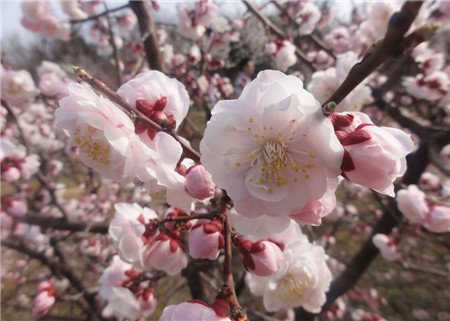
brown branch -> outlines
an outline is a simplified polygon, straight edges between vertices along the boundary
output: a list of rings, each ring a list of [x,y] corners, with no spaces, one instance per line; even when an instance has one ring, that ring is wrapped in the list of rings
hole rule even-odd
[[[7,110],[8,114],[12,119],[16,126],[19,132],[20,138],[24,146],[25,146],[26,152],[28,155],[31,151],[31,148],[26,139],[23,131],[21,127],[15,114],[9,105],[5,100],[1,99],[1,103],[5,108]]]
[[[49,258],[42,252],[37,252],[28,247],[23,241],[13,241],[9,239],[3,239],[1,245],[13,249],[30,257],[31,258],[39,260],[41,263],[49,268],[53,275],[59,276],[63,276],[68,279],[72,286],[82,293],[84,298],[88,304],[90,308],[87,312],[88,312],[92,320],[96,315],[99,320],[106,320],[101,315],[100,308],[94,294],[88,292],[84,286],[82,280],[78,276],[74,274],[73,270],[63,262],[60,262]]]
[[[353,66],[345,80],[332,95],[322,106],[325,115],[328,115],[332,112],[325,107],[331,102],[338,104],[357,86],[368,76],[383,63],[390,59],[398,57],[406,49],[404,35],[409,29],[423,3],[422,1],[406,1],[403,5],[400,11],[392,15],[389,21],[388,28],[384,37],[381,43],[373,45],[368,51],[360,62]]]
[[[245,5],[247,6],[248,10],[252,12],[263,24],[263,25],[267,27],[275,34],[282,39],[286,39],[287,38],[284,32],[275,25],[266,17],[251,3],[247,0],[242,0]],[[313,71],[317,70],[316,69],[310,60],[307,58],[305,53],[301,50],[294,44],[293,44],[296,48],[296,54],[305,64],[307,66]]]
[[[109,36],[109,41],[111,46],[112,46],[114,59],[115,61],[116,69],[117,83],[117,87],[118,85],[119,87],[122,82],[122,73],[120,65],[120,59],[118,51],[118,49],[115,42],[111,19],[109,15],[110,14],[106,14],[107,27]],[[109,11],[106,2],[103,3],[103,4],[106,11],[107,13]]]
[[[68,221],[64,218],[47,217],[43,216],[33,215],[26,215],[24,216],[11,216],[14,220],[20,222],[32,225],[36,225],[45,228],[56,230],[65,230],[73,232],[83,232],[104,234],[108,233],[109,226],[108,222],[89,223]]]
[[[97,20],[96,19],[109,14],[110,13],[128,8],[130,6],[127,4],[111,9],[96,15],[91,16],[87,18],[78,20],[70,20],[70,23],[73,24],[77,24],[82,23],[93,20]]]
[[[419,272],[422,274],[424,273],[429,274],[433,276],[449,279],[450,279],[450,275],[447,272],[425,267],[420,266],[405,262],[399,262],[399,264],[403,269],[408,270]]]
[[[155,70],[164,71],[164,66],[162,62],[160,51],[155,29],[155,22],[148,3],[147,1],[134,1],[130,0],[129,3],[130,8],[132,9],[137,18],[139,26],[140,31],[142,36],[146,35],[145,40],[143,40],[145,53],[146,53],[148,64],[150,68]]]
[[[190,158],[196,162],[199,162],[201,155],[191,147],[184,141],[180,139],[173,129],[166,129],[162,127],[143,114],[143,113],[136,109],[135,109],[129,104],[120,96],[112,90],[105,84],[99,80],[92,77],[83,69],[78,67],[73,67],[74,71],[80,79],[86,82],[93,88],[99,91],[104,94],[112,101],[118,105],[126,111],[131,114],[131,118],[136,122],[140,123],[146,127],[158,132],[162,131],[167,133],[173,137],[179,142],[183,149],[184,153],[186,157]]]

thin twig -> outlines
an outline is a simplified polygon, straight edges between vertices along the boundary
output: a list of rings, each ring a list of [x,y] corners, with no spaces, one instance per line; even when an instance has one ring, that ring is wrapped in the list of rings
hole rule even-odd
[[[96,15],[94,15],[84,19],[74,20],[70,20],[70,23],[73,24],[77,24],[82,23],[93,20],[97,20],[96,19],[109,14],[110,13],[122,10],[127,8],[130,6],[127,4],[111,9]]]
[[[390,19],[385,36],[381,43],[373,45],[368,51],[360,62],[353,66],[345,80],[331,96],[322,106],[325,115],[329,115],[332,111],[327,108],[327,105],[332,102],[338,104],[357,86],[376,69],[382,64],[388,60],[399,56],[406,48],[404,35],[409,29],[423,3],[422,1],[406,1],[399,12],[395,13]]]
[[[106,14],[107,27],[109,36],[110,44],[112,46],[114,59],[115,61],[116,68],[117,84],[119,87],[122,82],[122,73],[120,65],[120,60],[118,50],[115,41],[115,37],[114,32],[112,26],[111,18],[110,18],[109,14]],[[108,7],[106,2],[104,2],[104,7],[106,12],[109,12]]]

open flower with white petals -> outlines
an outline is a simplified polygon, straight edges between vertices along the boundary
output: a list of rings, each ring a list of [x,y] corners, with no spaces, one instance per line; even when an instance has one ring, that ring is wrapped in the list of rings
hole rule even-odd
[[[251,274],[247,275],[246,280],[251,292],[256,295],[262,295],[264,306],[267,311],[274,311],[291,308],[302,307],[309,312],[314,313],[320,312],[322,306],[325,302],[326,298],[325,294],[328,290],[332,277],[331,273],[326,263],[327,257],[322,247],[310,244],[305,238],[288,246],[283,252],[283,263],[279,270],[274,274],[266,277],[262,277]]]
[[[68,143],[79,147],[79,158],[88,166],[100,172],[103,176],[125,184],[132,182],[136,178],[143,180],[143,176],[148,180],[147,168],[141,165],[147,160],[152,158],[153,152],[140,141],[134,130],[134,125],[127,115],[106,98],[99,96],[91,89],[78,84],[70,84],[68,88],[70,94],[59,101],[60,106],[55,113],[57,127],[62,128],[70,138]]]
[[[200,145],[203,166],[211,173],[214,183],[227,190],[228,195],[234,200],[236,210],[242,215],[253,218],[261,215],[276,216],[285,216],[298,213],[308,202],[320,199],[324,194],[330,182],[337,179],[343,154],[343,150],[334,134],[330,121],[323,115],[319,104],[310,93],[303,89],[303,83],[295,76],[287,76],[280,72],[271,70],[259,73],[257,78],[245,87],[239,99],[219,102],[212,110],[212,117],[207,126],[204,137]]]

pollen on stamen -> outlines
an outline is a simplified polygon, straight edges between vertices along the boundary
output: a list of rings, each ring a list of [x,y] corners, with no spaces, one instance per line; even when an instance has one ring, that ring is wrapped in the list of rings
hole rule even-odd
[[[251,155],[250,153],[248,157],[251,159],[255,159],[256,157],[256,155],[252,153]]]
[[[273,192],[272,188],[271,190],[270,188],[268,191],[269,194],[272,194]]]
[[[254,121],[254,120],[251,116],[249,119],[250,124],[251,123],[255,122]]]
[[[298,178],[296,176],[293,180],[294,183],[297,183],[298,182]]]
[[[257,134],[255,134],[254,137],[256,139],[260,136]]]
[[[235,166],[240,167],[241,165],[241,163],[240,162],[236,162],[235,165]]]
[[[253,179],[251,178],[247,181],[249,182],[253,182]]]
[[[313,159],[317,156],[316,155],[309,151],[307,154],[309,154],[307,155]]]
[[[297,120],[294,119],[291,119],[290,122],[293,123]]]
[[[263,127],[263,130],[267,130],[267,126],[265,124]]]
[[[307,174],[303,177],[305,177],[305,179],[309,179],[311,177]]]

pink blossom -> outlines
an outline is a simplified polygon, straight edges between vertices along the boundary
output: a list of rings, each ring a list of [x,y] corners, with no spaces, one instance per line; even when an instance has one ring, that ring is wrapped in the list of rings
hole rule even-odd
[[[27,205],[25,201],[21,199],[13,199],[5,197],[2,197],[1,202],[2,207],[2,211],[4,211],[8,214],[14,216],[22,216],[26,214],[28,210],[28,209]]]
[[[20,177],[20,172],[18,168],[14,167],[4,167],[6,166],[2,167],[2,174],[1,172],[2,179],[3,179],[8,182],[12,182],[18,180]]]
[[[330,31],[327,35],[325,35],[324,39],[329,45],[332,49],[334,51],[337,53],[343,53],[347,51],[349,49],[350,45],[350,35],[348,29],[348,28],[341,26],[342,27],[335,28]]]
[[[151,241],[150,235],[144,235],[146,228],[145,224],[149,222],[150,219],[157,219],[158,215],[151,209],[146,207],[142,208],[136,203],[132,204],[122,203],[117,203],[114,206],[116,212],[113,220],[110,222],[109,233],[118,249],[120,258],[124,261],[133,264],[140,264],[141,258],[141,253],[145,244]],[[155,230],[152,236],[156,234]]]
[[[25,107],[33,101],[35,97],[38,92],[33,80],[29,72],[25,70],[13,71],[15,70],[8,70],[2,71],[1,80],[1,95],[4,100],[10,104],[17,107]]]
[[[42,291],[35,298],[31,312],[32,316],[37,318],[41,317],[49,313],[51,307],[53,306],[55,302],[55,298],[52,294],[47,291]]]
[[[448,91],[449,81],[449,77],[445,72],[441,71],[435,71],[427,75],[419,74],[415,77],[405,77],[403,81],[403,85],[408,93],[412,95],[417,98],[432,101],[442,99]]]
[[[270,43],[266,43],[265,46],[264,52],[265,54],[270,56],[271,55],[275,55],[275,54],[277,51],[277,45],[273,42],[268,42]]]
[[[232,28],[235,30],[239,30],[243,28],[245,24],[244,20],[240,19],[234,19],[232,23]]]
[[[278,68],[283,71],[285,71],[290,67],[294,65],[297,61],[297,58],[295,53],[296,51],[296,47],[290,42],[286,40],[285,39],[282,43],[282,47],[278,50],[274,57],[275,63],[277,67]]]
[[[95,15],[97,12],[98,7],[103,4],[103,0],[78,0],[80,1],[82,10],[86,12],[89,16]]]
[[[140,305],[140,308],[144,317],[146,317],[152,315],[156,309],[157,303],[156,297],[154,292],[151,288],[147,288],[143,290],[142,294],[137,297],[137,299]]]
[[[262,295],[264,306],[267,311],[276,311],[280,309],[285,309],[298,307],[302,307],[309,312],[314,313],[320,312],[322,306],[325,302],[326,298],[325,294],[328,290],[332,278],[331,273],[326,264],[327,257],[322,247],[310,244],[306,241],[298,241],[289,245],[283,252],[283,262],[279,270],[272,275],[265,277],[261,277],[251,274],[247,274],[247,283],[252,293],[256,295]]]
[[[187,170],[186,175],[186,190],[194,199],[202,200],[213,196],[216,188],[215,184],[211,181],[211,174],[205,169],[203,165],[194,165]]]
[[[81,9],[80,4],[77,0],[62,0],[61,3],[62,8],[63,12],[69,16],[71,20],[79,20],[87,18],[87,14]]]
[[[450,207],[442,205],[437,205],[432,207],[427,215],[426,220],[423,224],[425,228],[432,232],[437,233],[445,233],[450,231]]]
[[[129,10],[124,15],[117,17],[117,24],[123,29],[128,31],[134,28],[135,24],[136,26],[137,19],[136,15],[131,11]]]
[[[318,71],[313,74],[311,82],[308,85],[308,89],[322,105],[336,90],[346,77],[353,65],[358,62],[358,57],[356,53],[352,52],[347,52],[347,53],[339,55],[337,57],[336,67],[329,68],[323,71]],[[369,102],[371,95],[371,90],[367,85],[367,81],[364,81],[355,88],[343,101],[338,104],[337,109],[338,112],[359,110],[363,104]]]
[[[362,113],[356,112],[348,112],[346,113],[335,113],[330,116],[334,126],[337,137],[344,147],[345,152],[341,168],[343,176],[349,180],[393,197],[395,196],[393,183],[396,178],[402,176],[406,170],[406,161],[405,156],[412,152],[414,146],[410,136],[397,128],[381,127],[375,126],[368,116]]]
[[[377,234],[373,236],[372,241],[377,248],[379,249],[381,253],[384,258],[390,261],[398,260],[401,256],[400,250],[395,240],[384,234]]]
[[[71,39],[70,30],[70,25],[68,21],[63,21],[53,16],[49,15],[40,21],[39,32],[45,36],[53,38],[60,39],[64,41],[68,41]]]
[[[22,178],[26,179],[26,180],[30,178],[30,177],[38,172],[40,165],[40,163],[38,155],[34,154],[27,156],[21,160],[19,167],[21,174]]]
[[[243,265],[246,270],[258,276],[268,276],[274,274],[281,266],[283,259],[282,253],[278,245],[270,241],[262,240],[255,243],[247,240],[242,240],[239,244],[239,250],[243,256]]]
[[[66,89],[66,85],[59,76],[54,73],[46,73],[40,77],[39,84],[38,83],[39,88],[43,94],[50,97],[57,96],[57,98],[63,98],[59,96],[62,92],[62,94],[68,94]]]
[[[108,301],[108,305],[102,310],[102,315],[109,317],[114,316],[134,320],[138,319],[141,315],[148,315],[154,312],[154,306],[152,307],[153,302],[148,302],[148,304],[139,300],[139,296],[144,294],[142,293],[135,293],[140,295],[136,296],[130,289],[123,287],[123,283],[137,276],[138,272],[132,269],[131,265],[121,261],[118,256],[114,256],[111,265],[103,271],[99,281],[100,283],[99,295],[104,299]]]
[[[163,312],[159,320],[160,321],[181,321],[190,320],[195,321],[199,320],[218,321],[232,321],[228,316],[223,315],[219,311],[219,314],[212,308],[205,303],[201,301],[197,300],[192,300],[176,305],[171,305],[166,307]]]
[[[182,84],[175,79],[170,78],[158,71],[148,71],[137,75],[134,79],[124,84],[118,89],[117,93],[134,107],[138,108],[138,100],[147,102],[147,108],[155,112],[160,111],[164,113],[167,117],[173,117],[175,124],[175,129],[179,126],[187,114],[190,103],[189,97],[186,90]]]
[[[202,155],[202,163],[211,174],[214,182],[220,187],[225,189],[230,197],[234,200],[236,209],[239,214],[252,218],[264,215],[281,217],[297,213],[310,201],[317,200],[323,196],[331,180],[337,180],[338,167],[341,163],[343,150],[332,131],[331,124],[323,115],[319,104],[312,95],[302,88],[303,84],[298,78],[275,71],[265,71],[259,73],[257,78],[245,87],[239,99],[219,102],[212,110],[212,117],[207,126],[200,148]]]
[[[57,176],[61,171],[62,170],[64,165],[63,162],[60,161],[56,159],[54,159],[49,162],[48,173],[53,176]]]
[[[403,215],[412,223],[424,224],[429,209],[425,198],[425,194],[415,185],[409,185],[407,189],[402,189],[397,192],[396,199],[397,204],[398,208]]]
[[[202,224],[198,224],[193,227],[189,234],[189,253],[192,258],[206,258],[210,260],[216,260],[219,255],[221,249],[224,245],[224,239],[221,233],[223,227],[221,223],[217,221],[214,221]]]
[[[21,9],[24,16],[23,15],[22,21],[22,25],[26,28],[30,30],[34,30],[35,31],[39,29],[40,21],[50,14],[51,9],[50,4],[46,1],[39,1],[31,0],[29,1],[23,1],[21,5]]]
[[[321,17],[321,12],[319,8],[312,2],[302,2],[303,5],[299,13],[299,17],[297,21],[300,25],[299,30],[300,35],[306,35],[312,33],[316,25],[319,21]]]
[[[168,235],[165,233],[161,233],[156,237],[154,242],[145,246],[142,253],[142,266],[147,270],[152,268],[166,272],[169,275],[175,275],[181,272],[181,270],[187,266],[187,258],[185,252],[184,246],[180,243],[179,236],[175,235]]]
[[[104,176],[125,184],[133,181],[136,177],[144,181],[150,180],[147,168],[141,165],[152,158],[154,152],[144,145],[134,132],[134,125],[124,112],[111,102],[103,97],[99,96],[90,89],[78,84],[69,84],[69,95],[60,100],[60,106],[55,113],[57,127],[64,129],[69,138],[69,143],[78,147],[80,159],[88,166],[98,171]]]
[[[181,34],[186,37],[195,40],[203,36],[204,32],[206,31],[206,27],[202,24],[198,22],[195,16],[195,12],[189,9],[188,4],[180,4],[177,6],[178,20],[178,27]]]
[[[442,70],[444,66],[445,61],[445,57],[443,53],[437,53],[432,49],[427,48],[429,43],[425,42],[415,47],[411,54],[415,59],[416,62],[419,63],[419,67],[424,71],[426,75],[430,75],[435,71]]]

